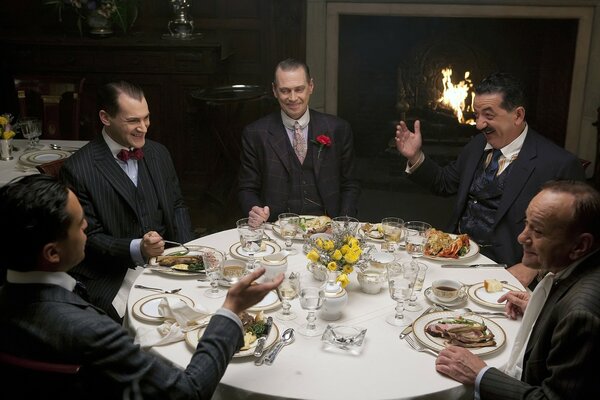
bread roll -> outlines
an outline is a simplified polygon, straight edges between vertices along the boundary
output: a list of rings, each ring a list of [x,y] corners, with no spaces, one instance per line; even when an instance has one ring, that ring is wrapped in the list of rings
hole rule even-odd
[[[503,284],[499,281],[495,279],[486,279],[488,280],[484,280],[484,287],[487,292],[498,292],[503,290]]]

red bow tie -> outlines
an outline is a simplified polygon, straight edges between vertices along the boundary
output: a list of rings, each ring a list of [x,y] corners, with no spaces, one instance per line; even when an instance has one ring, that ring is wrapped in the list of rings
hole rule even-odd
[[[126,162],[130,159],[139,160],[143,158],[144,154],[143,150],[140,148],[136,148],[132,150],[127,150],[123,149],[117,154],[117,158],[118,158],[123,161]]]

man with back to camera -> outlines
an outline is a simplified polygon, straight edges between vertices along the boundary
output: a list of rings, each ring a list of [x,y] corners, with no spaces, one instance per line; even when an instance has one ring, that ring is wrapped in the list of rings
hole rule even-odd
[[[88,238],[85,261],[70,272],[86,285],[90,295],[90,301],[103,309],[115,320],[121,321],[125,313],[127,297],[133,281],[144,264],[152,257],[160,255],[164,252],[164,239],[184,243],[193,239],[192,226],[188,208],[184,203],[175,169],[169,152],[163,145],[146,138],[150,120],[150,112],[142,89],[128,82],[120,81],[106,84],[100,88],[98,98],[100,108],[99,117],[103,125],[102,134],[71,156],[61,168],[61,178],[71,186],[82,204],[88,224],[87,232]]]
[[[477,129],[481,131],[463,149],[456,160],[442,168],[423,153],[420,122],[415,120],[414,132],[410,132],[403,120],[396,128],[396,146],[399,152],[408,159],[406,170],[410,179],[426,187],[437,195],[457,195],[457,202],[446,231],[457,233],[467,233],[479,246],[482,254],[499,263],[507,264],[511,273],[525,286],[535,283],[536,271],[523,265],[520,261],[524,253],[516,238],[524,226],[523,217],[527,206],[542,184],[552,179],[566,179],[585,180],[584,171],[577,157],[540,135],[527,124],[525,118],[525,95],[519,82],[512,75],[504,73],[493,73],[475,87],[474,109]]]
[[[84,258],[87,222],[82,208],[75,194],[62,183],[47,175],[30,175],[0,187],[0,218],[7,229],[0,230],[0,240],[8,251],[0,260],[0,267],[7,272],[7,283],[0,288],[0,363],[4,390],[29,398],[59,398],[63,399],[170,398],[210,399],[233,354],[244,344],[242,324],[237,314],[259,302],[266,294],[277,287],[284,278],[281,274],[271,282],[255,284],[255,280],[264,273],[263,267],[255,270],[230,288],[222,307],[213,315],[187,367],[183,371],[149,352],[142,351],[125,329],[98,308],[84,300],[77,293],[77,282],[67,272]],[[43,373],[7,365],[4,360],[8,356],[49,363],[79,366],[79,372],[73,375]]]
[[[238,195],[243,213],[248,213],[251,225],[276,220],[280,213],[289,212],[300,214],[338,216],[343,215],[356,216],[360,191],[359,183],[355,176],[356,169],[351,128],[347,122],[337,117],[309,109],[309,100],[314,88],[314,83],[306,63],[293,59],[285,59],[277,65],[272,85],[273,93],[280,105],[281,110],[255,121],[244,128],[242,135],[242,148]]]

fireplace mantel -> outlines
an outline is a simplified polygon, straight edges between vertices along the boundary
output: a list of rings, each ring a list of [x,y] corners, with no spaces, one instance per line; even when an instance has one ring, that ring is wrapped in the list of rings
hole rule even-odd
[[[506,18],[563,18],[578,19],[579,25],[574,60],[573,78],[571,86],[565,148],[585,159],[594,161],[597,135],[592,124],[596,119],[596,110],[600,102],[600,18],[597,13],[600,8],[600,0],[553,0],[523,1],[519,2],[494,0],[464,1],[457,0],[433,1],[427,4],[399,0],[375,3],[367,1],[350,1],[308,0],[307,21],[307,60],[316,83],[315,93],[311,99],[311,107],[336,115],[338,99],[338,55],[339,21],[340,15],[439,17]]]

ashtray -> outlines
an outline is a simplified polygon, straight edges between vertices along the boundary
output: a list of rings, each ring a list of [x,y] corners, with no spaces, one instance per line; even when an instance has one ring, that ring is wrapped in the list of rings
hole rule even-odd
[[[329,324],[323,334],[321,339],[325,350],[342,351],[358,355],[362,350],[362,346],[367,330],[366,328]]]

